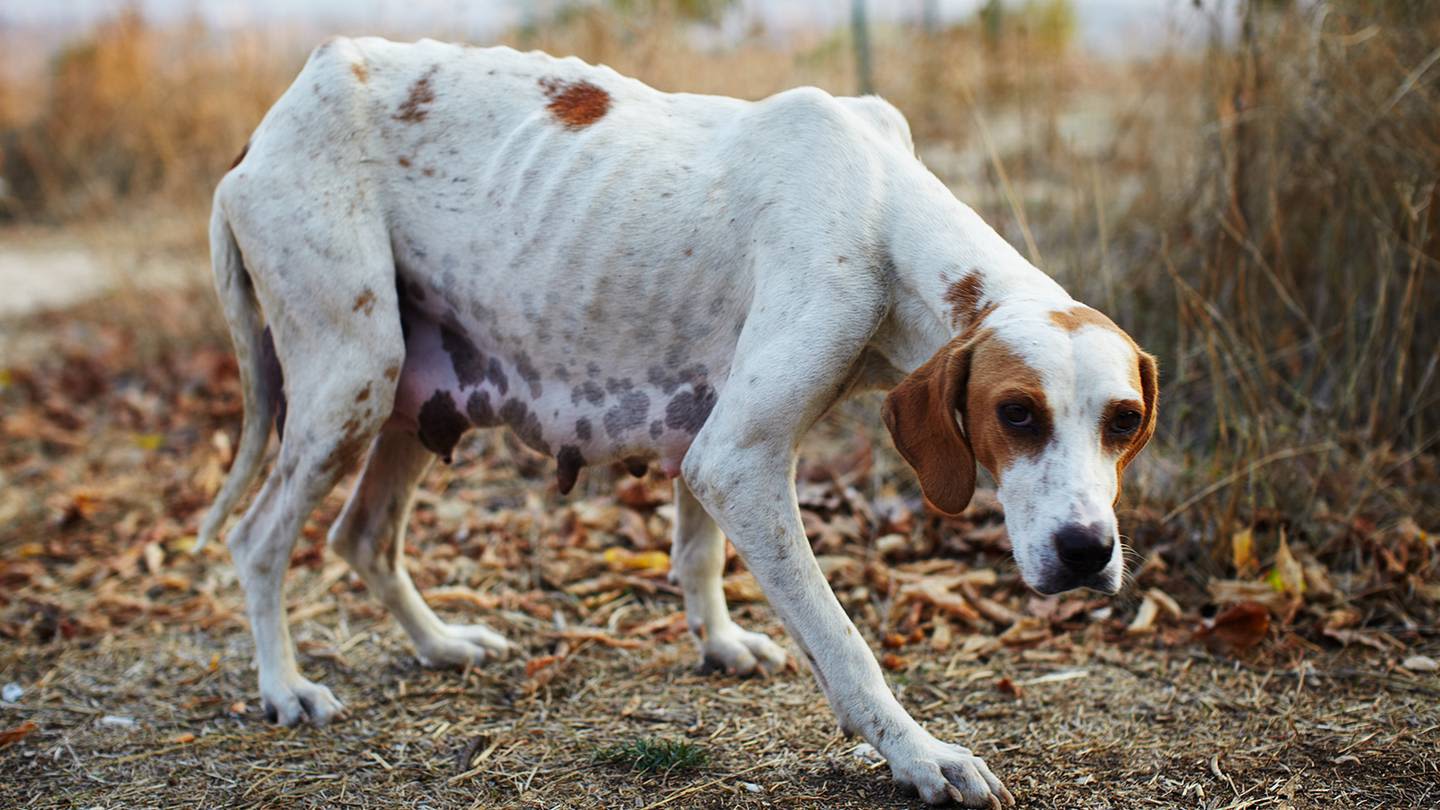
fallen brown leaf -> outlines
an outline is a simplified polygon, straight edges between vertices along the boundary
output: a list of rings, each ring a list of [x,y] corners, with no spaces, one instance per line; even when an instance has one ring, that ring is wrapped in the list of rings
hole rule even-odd
[[[1231,607],[1203,623],[1201,629],[1196,634],[1198,638],[1212,640],[1233,653],[1243,652],[1257,645],[1266,637],[1270,624],[1270,613],[1266,606],[1256,602],[1242,602]]]
[[[27,721],[18,726],[4,731],[0,731],[0,751],[18,742],[30,734],[38,730],[37,724],[32,721]]]

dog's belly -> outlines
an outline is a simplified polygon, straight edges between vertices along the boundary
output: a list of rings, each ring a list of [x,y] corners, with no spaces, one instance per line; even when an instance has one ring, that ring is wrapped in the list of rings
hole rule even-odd
[[[409,302],[401,307],[406,336],[406,358],[398,383],[395,405],[386,429],[414,431],[424,446],[449,461],[458,440],[471,428],[507,426],[529,447],[556,459],[561,491],[569,491],[581,467],[623,459],[657,460],[666,475],[677,476],[685,454],[715,403],[729,360],[688,362],[694,357],[653,358],[643,375],[636,374],[638,357],[592,357],[581,345],[517,348],[512,341],[498,341],[456,314],[435,315]]]

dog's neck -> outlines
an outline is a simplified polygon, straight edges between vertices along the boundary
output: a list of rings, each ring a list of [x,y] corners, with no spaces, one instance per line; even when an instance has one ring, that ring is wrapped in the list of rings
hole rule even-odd
[[[917,160],[912,158],[897,165],[890,177],[885,238],[897,277],[893,311],[891,362],[908,374],[952,338],[967,331],[984,312],[997,305],[1032,302],[1035,309],[1060,309],[1074,304],[1073,300],[1057,282],[1033,265],[970,208],[956,199],[949,189]]]

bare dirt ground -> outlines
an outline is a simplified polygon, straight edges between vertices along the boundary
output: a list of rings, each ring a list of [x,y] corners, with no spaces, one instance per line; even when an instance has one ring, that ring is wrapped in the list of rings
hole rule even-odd
[[[324,531],[345,493],[333,495],[297,544],[287,593],[303,671],[331,686],[351,715],[326,730],[271,728],[260,715],[239,588],[223,547],[193,550],[194,528],[223,473],[240,414],[232,361],[207,290],[143,290],[4,322],[0,408],[0,688],[0,807],[918,807],[837,731],[827,706],[803,664],[766,680],[697,674],[676,591],[665,580],[669,495],[664,479],[591,469],[569,498],[555,494],[552,465],[498,436],[472,436],[454,466],[431,473],[409,537],[414,579],[447,616],[490,622],[523,648],[522,656],[468,673],[423,670],[398,629],[324,545]],[[1286,562],[1215,589],[1203,560],[1209,539],[1159,520],[1164,504],[1132,506],[1121,513],[1137,551],[1135,581],[1121,597],[1035,598],[1017,581],[995,501],[982,492],[963,519],[945,523],[922,514],[909,476],[876,430],[876,402],[863,400],[830,416],[806,445],[800,492],[808,530],[833,587],[879,654],[903,703],[938,736],[969,745],[988,760],[1025,807],[1418,808],[1440,806],[1440,678],[1424,664],[1440,656],[1440,637],[1427,619],[1437,595],[1414,559],[1435,537],[1406,527],[1387,548],[1400,574],[1316,569],[1318,558],[1295,546],[1308,588],[1292,594]],[[737,559],[728,568],[726,590],[745,626],[783,634]],[[662,751],[664,743],[685,743],[684,752],[637,769],[614,750]]]
[[[33,690],[0,718],[32,720],[42,728],[4,754],[0,804],[19,807],[307,806],[552,807],[915,807],[919,803],[892,785],[886,769],[852,755],[855,743],[841,738],[808,672],[792,672],[764,681],[692,674],[693,653],[684,639],[628,651],[594,643],[570,655],[564,671],[539,690],[529,690],[523,662],[463,674],[423,671],[387,621],[355,619],[341,608],[301,624],[304,668],[347,699],[352,717],[329,729],[275,729],[257,716],[244,629],[215,634],[144,628],[91,646],[70,644],[7,651],[0,670]],[[1005,649],[985,658],[916,652],[914,665],[891,678],[903,701],[933,732],[968,744],[991,763],[1025,807],[1424,808],[1440,803],[1437,689],[1341,654],[1312,657],[1302,679],[1294,669],[1243,666],[1189,649],[1153,649],[1067,639],[1038,649]],[[661,738],[690,741],[709,755],[703,766],[679,772],[644,773],[593,761],[597,751],[624,741]],[[531,624],[499,622],[533,657],[551,652]],[[654,616],[677,609],[676,598],[651,599]],[[107,725],[106,717],[134,718],[134,728]],[[1020,688],[1020,698],[994,686],[1006,679]],[[212,672],[205,657],[219,654],[221,665]]]

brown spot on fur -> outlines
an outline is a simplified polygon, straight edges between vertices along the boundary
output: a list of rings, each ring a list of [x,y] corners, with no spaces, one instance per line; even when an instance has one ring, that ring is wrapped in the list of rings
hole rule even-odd
[[[393,382],[398,378],[400,371],[400,366],[390,366],[385,370],[384,375],[386,379]]]
[[[242,149],[234,159],[227,170],[232,170],[238,166],[244,159],[247,155],[250,144],[247,142],[242,148]]]
[[[362,63],[351,63],[350,68],[357,80],[362,83],[368,82],[369,72],[367,67]]]
[[[368,383],[357,395],[355,399],[356,403],[364,402],[371,396],[371,386]]]
[[[407,98],[397,109],[392,117],[397,120],[409,123],[418,123],[424,121],[430,111],[425,107],[435,101],[435,95],[431,80],[438,70],[439,65],[434,65],[411,84]]]
[[[372,315],[376,300],[376,296],[374,292],[368,288],[356,297],[352,310],[356,312],[363,311],[365,315]]]
[[[570,129],[579,129],[590,125],[604,116],[610,108],[611,98],[606,91],[587,81],[565,82],[555,78],[544,78],[539,81],[540,87],[550,102],[546,107],[557,120]]]
[[[434,177],[436,173],[436,169],[429,167],[422,169],[422,174],[427,177]]]
[[[973,271],[948,286],[944,298],[951,308],[951,318],[952,326],[959,327],[973,325],[979,320],[984,293],[983,282],[978,271]]]
[[[1050,320],[1061,328],[1073,332],[1087,326],[1096,326],[1110,330],[1122,336],[1133,346],[1133,340],[1110,319],[1099,311],[1084,305],[1077,305],[1067,310],[1050,312]]]
[[[369,438],[362,429],[362,424],[359,416],[352,416],[342,425],[343,436],[336,448],[322,466],[322,472],[328,474],[342,474],[354,465]]]
[[[401,156],[397,158],[398,165],[404,168],[410,168],[412,164],[411,160],[405,156]]]

